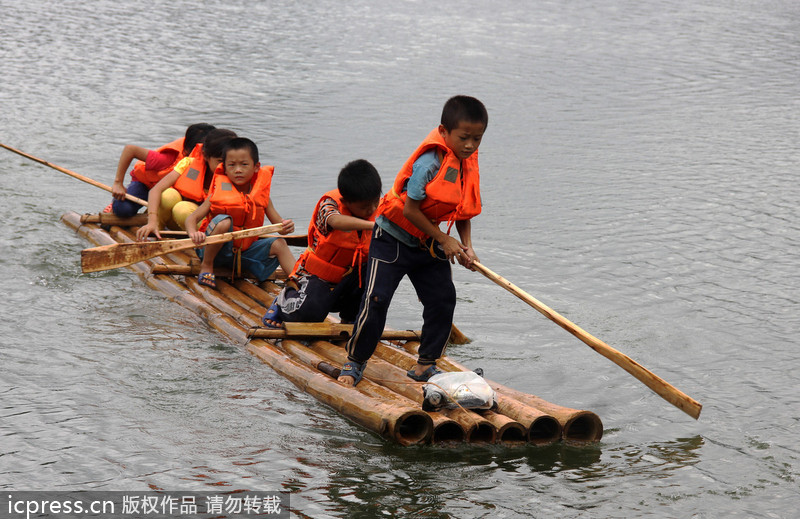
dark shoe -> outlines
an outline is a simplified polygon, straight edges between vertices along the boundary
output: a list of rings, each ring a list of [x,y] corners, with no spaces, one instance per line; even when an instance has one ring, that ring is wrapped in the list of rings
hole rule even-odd
[[[416,381],[421,382],[427,382],[432,376],[443,373],[436,365],[431,365],[420,375],[416,374],[413,368],[407,372],[407,376]]]
[[[354,380],[353,386],[355,386],[361,381],[366,364],[366,362],[362,364],[352,361],[348,361],[344,363],[344,364],[340,372],[339,377],[345,376],[352,377]]]
[[[266,327],[274,329],[280,329],[282,326],[281,311],[277,303],[277,298],[276,298],[266,312],[262,318],[262,322]]]

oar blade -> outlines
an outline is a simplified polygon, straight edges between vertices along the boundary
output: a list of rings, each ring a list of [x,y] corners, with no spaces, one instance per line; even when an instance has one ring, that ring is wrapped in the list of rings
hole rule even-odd
[[[83,273],[98,272],[128,266],[161,255],[192,247],[190,240],[177,240],[169,243],[161,242],[138,242],[107,245],[83,250],[81,254],[81,268]]]
[[[192,248],[196,246],[191,239],[187,239],[113,244],[83,250],[81,254],[81,265],[83,273],[96,272],[123,267],[162,255]],[[204,244],[221,243],[237,239],[260,236],[272,232],[278,232],[283,228],[281,223],[271,225],[214,235],[207,237]]]

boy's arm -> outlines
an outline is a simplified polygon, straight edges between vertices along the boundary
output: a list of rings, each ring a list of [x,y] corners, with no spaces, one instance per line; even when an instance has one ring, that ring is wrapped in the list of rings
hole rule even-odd
[[[139,146],[129,144],[124,147],[119,159],[116,173],[112,188],[112,194],[115,199],[121,200],[125,199],[126,190],[123,184],[124,178],[128,168],[134,159],[138,159],[142,161],[146,161],[147,155],[149,150]]]
[[[372,230],[374,226],[374,222],[356,217],[337,213],[339,214],[333,214],[327,218],[326,223],[329,228],[342,231],[367,230]]]
[[[423,214],[420,208],[422,201],[408,197],[403,210],[403,214],[407,219],[424,233],[432,238],[442,245],[444,253],[449,261],[454,264],[457,259],[462,265],[465,260],[467,247],[456,239],[443,232]]]
[[[136,234],[139,241],[146,239],[152,233],[159,239],[161,239],[158,226],[158,215],[162,193],[176,182],[180,175],[177,171],[173,170],[160,180],[148,193],[148,205],[147,209],[148,221],[146,225],[139,228]]]
[[[277,223],[282,223],[283,227],[278,234],[285,235],[289,234],[293,232],[295,227],[293,221],[289,219],[286,220],[282,219],[280,215],[275,208],[271,198],[265,210],[265,214],[269,221],[274,224]]]
[[[476,255],[472,246],[471,233],[471,220],[460,220],[455,222],[456,229],[459,234],[461,241],[466,247],[466,253],[464,257],[459,257],[459,261],[462,265],[471,270],[474,270],[472,263],[479,260]]]
[[[197,223],[209,213],[211,202],[209,196],[197,209],[186,218],[185,225],[186,230],[190,238],[198,245],[202,244],[205,239],[205,234],[197,230]]]

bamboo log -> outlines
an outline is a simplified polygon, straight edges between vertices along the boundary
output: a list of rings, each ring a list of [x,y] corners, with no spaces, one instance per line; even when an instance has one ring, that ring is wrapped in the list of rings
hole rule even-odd
[[[386,437],[405,445],[425,442],[430,438],[432,431],[432,420],[425,412],[411,407],[391,406],[331,380],[327,376],[297,362],[264,341],[256,340],[247,345],[249,350],[299,387],[354,421]],[[244,340],[246,333],[245,328],[229,316],[222,314],[215,308],[187,292],[185,287],[169,276],[149,275],[149,265],[132,265],[131,268],[141,275],[149,285],[172,296],[174,300],[194,310],[212,326],[233,339]],[[77,213],[71,213],[61,218],[63,222],[88,237],[90,229],[82,230]]]
[[[124,227],[128,227],[141,226],[147,223],[147,214],[138,214],[131,217],[127,217],[123,218],[112,213],[100,213],[98,214],[87,214],[81,215],[80,220],[81,223],[94,223],[102,225],[116,225]]]
[[[466,434],[464,428],[457,422],[441,413],[435,412],[428,412],[432,419],[433,427],[431,442],[435,444],[450,443],[459,443],[464,441]],[[333,364],[326,363],[327,359],[298,342],[294,341],[283,341],[280,348],[302,363],[310,365],[334,378],[338,378],[340,368],[331,369]],[[359,386],[360,390],[374,396],[381,398],[389,404],[395,404],[415,406],[415,402],[403,396],[365,378]]]
[[[281,338],[321,338],[343,340],[347,340],[352,336],[353,325],[336,323],[327,321],[318,323],[310,322],[294,323],[285,321],[282,329],[274,329],[257,327],[250,330],[248,335],[252,337],[277,339]],[[409,330],[394,330],[386,329],[381,337],[388,340],[417,340],[422,332]]]
[[[195,291],[202,292],[203,297],[213,302],[217,308],[225,307],[230,314],[235,312],[234,304],[244,311],[237,316],[243,325],[250,325],[258,321],[258,316],[265,310],[263,305],[252,299],[232,286],[224,282],[218,284],[219,295],[212,291],[204,290],[195,282],[190,281],[186,283]],[[457,422],[440,413],[428,413],[432,420],[432,429],[431,441],[437,443],[449,443],[463,441],[466,435],[463,427]],[[323,372],[334,378],[338,378],[339,369],[330,364],[324,365],[322,357],[296,341],[282,341],[280,349],[289,354],[294,358]],[[413,402],[406,398],[385,388],[371,382],[365,382],[364,387],[357,388],[371,396],[380,398],[390,405],[395,404],[414,407]],[[504,424],[506,428],[510,428],[509,424]]]
[[[576,444],[596,442],[602,438],[603,432],[603,426],[599,416],[590,411],[573,409],[557,405],[533,395],[509,388],[493,381],[485,379],[496,392],[499,400],[509,398],[527,405],[555,418],[560,425],[560,429],[563,440],[568,443]],[[449,371],[461,371],[469,369],[449,358],[443,358],[437,364],[443,369]]]
[[[311,377],[305,372],[312,370],[287,357],[274,347],[265,341],[259,339],[249,342],[246,349],[294,383],[297,387],[338,411],[355,422],[403,445],[423,443],[429,440],[433,429],[432,417],[422,411],[408,406],[391,405],[368,396],[361,392],[332,380],[327,376],[317,370]]]
[[[497,392],[498,413],[505,415],[520,423],[526,428],[528,441],[537,445],[547,445],[557,442],[562,436],[562,427],[556,418],[541,410],[507,397],[507,396]],[[374,355],[383,359],[394,365],[412,367],[416,362],[416,357],[406,350],[379,344]],[[466,368],[452,369],[448,363],[447,357],[443,357],[436,361],[438,366],[445,371],[470,371]],[[408,341],[409,348],[416,349],[420,344],[416,342]]]
[[[200,275],[201,269],[199,263],[185,265],[183,264],[172,264],[154,265],[152,272],[155,274],[168,274],[173,275],[196,276]],[[214,273],[217,278],[230,277],[231,269],[223,269],[215,268]],[[287,278],[286,274],[282,269],[278,268],[270,277],[269,279],[285,280]],[[256,278],[250,272],[244,271],[241,276],[237,276],[237,278],[252,280]]]
[[[422,403],[422,383],[414,381],[407,377],[405,369],[387,362],[380,358],[374,357],[368,363],[362,380],[368,379],[379,383],[389,389],[414,401],[420,406]],[[440,410],[440,412],[459,423],[466,432],[466,441],[470,443],[494,443],[498,438],[497,431],[492,423],[479,415],[461,408]],[[314,341],[309,346],[312,350],[337,363],[342,364],[347,361],[346,354],[343,348],[326,341]],[[512,430],[509,435],[514,435]]]

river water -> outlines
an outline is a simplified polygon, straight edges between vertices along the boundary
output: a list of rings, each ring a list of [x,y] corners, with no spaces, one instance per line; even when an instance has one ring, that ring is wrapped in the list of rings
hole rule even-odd
[[[474,342],[449,349],[448,355],[498,381],[565,406],[595,411],[603,420],[606,434],[597,446],[400,448],[348,422],[205,325],[198,317],[153,291],[127,270],[81,275],[78,254],[88,244],[57,221],[64,211],[97,212],[110,201],[108,193],[0,149],[3,214],[0,366],[0,488],[7,490],[288,490],[297,517],[794,517],[800,504],[800,398],[798,224],[800,10],[795,1],[689,0],[588,2],[370,1],[86,1],[0,0],[0,141],[110,185],[119,153],[127,142],[154,148],[181,135],[186,125],[202,121],[233,129],[259,143],[263,163],[276,165],[273,198],[278,210],[304,228],[317,197],[332,186],[339,167],[357,157],[373,161],[388,188],[401,163],[437,122],[443,102],[456,93],[475,95],[486,104],[491,119],[480,151],[484,212],[473,221],[474,247],[485,265],[704,404],[698,422],[671,406],[624,371],[482,276],[459,268],[454,271],[459,296],[455,322]],[[390,311],[390,325],[418,329],[421,310],[409,284],[403,283]]]

